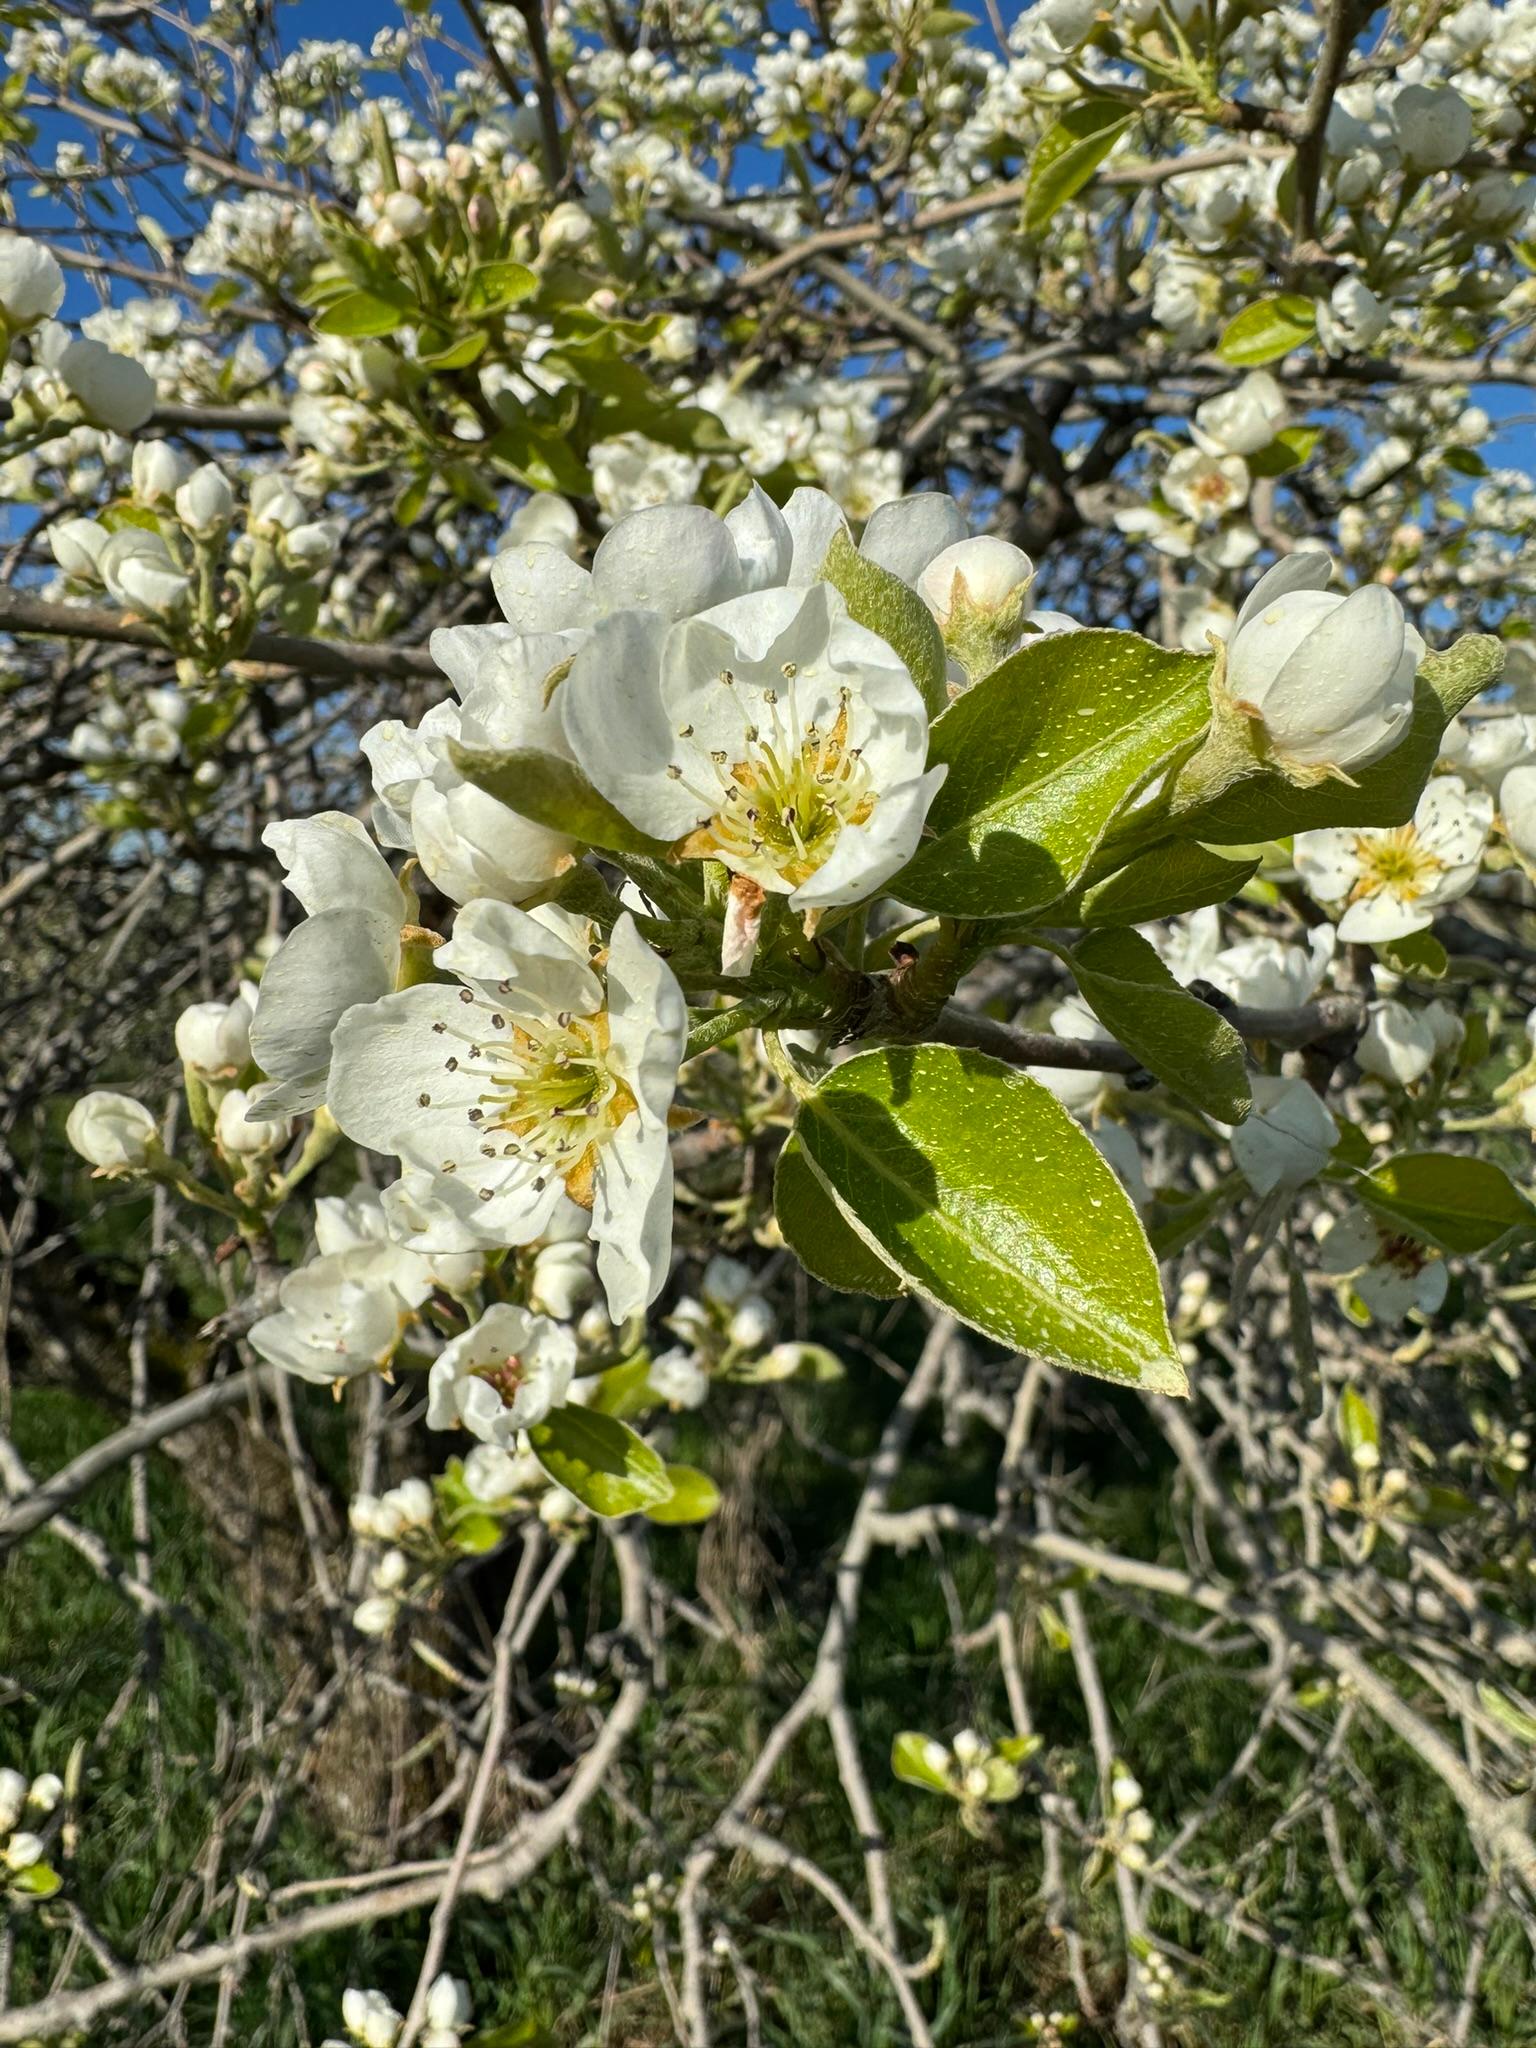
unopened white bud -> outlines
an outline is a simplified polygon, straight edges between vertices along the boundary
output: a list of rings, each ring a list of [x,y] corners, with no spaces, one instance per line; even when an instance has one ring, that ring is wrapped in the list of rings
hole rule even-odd
[[[247,1114],[250,1098],[245,1090],[237,1088],[228,1091],[220,1100],[216,1120],[216,1135],[219,1146],[225,1153],[237,1158],[252,1157],[276,1150],[288,1140],[292,1127],[288,1119],[248,1119]]]
[[[232,485],[216,463],[205,463],[195,470],[175,493],[174,505],[177,517],[190,534],[199,539],[212,537],[225,530],[233,516],[235,497]]]
[[[168,505],[188,475],[189,465],[186,458],[168,442],[156,440],[138,442],[133,451],[131,471],[134,496],[145,506]]]
[[[66,1123],[66,1135],[71,1146],[94,1167],[106,1173],[143,1169],[159,1136],[153,1115],[137,1100],[111,1091],[93,1091],[80,1098],[72,1107]]]

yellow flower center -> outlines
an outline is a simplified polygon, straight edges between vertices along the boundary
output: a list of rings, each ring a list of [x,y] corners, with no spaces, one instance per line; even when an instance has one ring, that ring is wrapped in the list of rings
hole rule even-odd
[[[837,717],[829,729],[799,719],[791,687],[788,706],[782,711],[776,692],[765,692],[771,727],[748,726],[740,759],[723,750],[710,754],[717,787],[687,785],[712,812],[708,820],[680,842],[676,852],[683,858],[718,858],[733,870],[776,890],[797,888],[815,874],[830,856],[845,826],[865,824],[878,802],[860,748],[848,746],[848,693],[844,692]],[[674,779],[682,779],[682,769],[673,768]]]
[[[1358,835],[1353,847],[1362,871],[1351,892],[1350,902],[1387,892],[1406,902],[1422,895],[1444,869],[1444,863],[1424,847],[1414,825],[1408,824],[1389,831]]]

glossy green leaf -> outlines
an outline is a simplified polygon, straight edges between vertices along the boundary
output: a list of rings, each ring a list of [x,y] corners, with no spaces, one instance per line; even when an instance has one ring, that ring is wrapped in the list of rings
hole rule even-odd
[[[672,1485],[665,1462],[635,1432],[613,1417],[571,1405],[558,1409],[528,1432],[530,1444],[544,1471],[598,1517],[611,1518],[652,1509],[671,1498]]]
[[[417,357],[420,368],[447,371],[465,367],[477,360],[487,347],[489,339],[487,331],[481,328],[456,336],[441,348]]]
[[[1130,926],[1158,920],[1233,899],[1261,865],[1257,856],[1238,858],[1195,841],[1170,839],[1151,847],[1114,874],[1050,908],[1047,921],[1053,925]]]
[[[539,276],[526,265],[513,261],[497,261],[478,266],[470,275],[461,297],[461,309],[468,314],[482,315],[515,303],[534,294],[538,290]]]
[[[1454,1255],[1470,1255],[1483,1250],[1510,1230],[1536,1227],[1536,1209],[1502,1169],[1488,1160],[1445,1153],[1423,1152],[1400,1154],[1360,1177],[1353,1188],[1377,1215],[1412,1236]]]
[[[1144,1217],[1154,1254],[1160,1261],[1174,1257],[1205,1234],[1235,1202],[1241,1200],[1249,1190],[1242,1176],[1234,1173],[1205,1190],[1162,1190]]]
[[[780,1151],[775,1172],[774,1213],[785,1241],[815,1279],[837,1290],[891,1299],[902,1291],[902,1278],[867,1244],[841,1214],[836,1200],[811,1168],[796,1137],[791,1134]]]
[[[1171,828],[1210,844],[1230,845],[1260,841],[1301,831],[1344,825],[1391,827],[1408,821],[1440,753],[1443,732],[1452,717],[1502,673],[1504,645],[1491,635],[1467,635],[1445,651],[1428,656],[1418,670],[1413,721],[1405,738],[1379,762],[1353,772],[1353,782],[1327,781],[1311,788],[1296,788],[1277,771],[1264,771],[1244,779],[1213,799],[1174,812]]]
[[[46,1899],[55,1895],[61,1888],[62,1880],[59,1874],[47,1863],[36,1863],[8,1876],[10,1888],[16,1892],[37,1899]]]
[[[795,1129],[808,1161],[853,1229],[915,1291],[1003,1344],[1151,1391],[1184,1392],[1186,1382],[1167,1325],[1157,1269],[1135,1210],[1109,1166],[1048,1089],[987,1056],[941,1046],[888,1046],[859,1054],[828,1074],[798,1112]]]
[[[938,716],[948,703],[946,655],[940,630],[931,612],[914,590],[899,577],[858,553],[845,530],[839,530],[834,536],[819,573],[841,593],[851,618],[885,640],[907,667],[933,719]]]
[[[1316,330],[1316,312],[1311,298],[1289,293],[1265,297],[1243,309],[1229,321],[1218,343],[1218,353],[1228,362],[1247,369],[1275,361],[1312,339]]]
[[[1246,458],[1251,476],[1276,477],[1303,466],[1314,450],[1321,435],[1321,429],[1314,426],[1299,425],[1282,428],[1273,441]]]
[[[369,292],[361,291],[350,293],[331,304],[313,322],[316,333],[353,338],[385,335],[393,332],[403,325],[407,316],[400,306],[391,304]]]
[[[665,1469],[674,1489],[670,1498],[647,1511],[647,1519],[661,1525],[696,1524],[709,1519],[718,1511],[721,1501],[719,1489],[709,1475],[694,1467],[683,1464],[671,1464]]]
[[[652,1362],[649,1352],[643,1350],[635,1356],[605,1370],[599,1377],[591,1397],[585,1404],[590,1410],[606,1414],[621,1420],[629,1420],[653,1410],[661,1404],[650,1388],[650,1371]]]
[[[450,739],[449,752],[454,766],[470,781],[524,817],[590,845],[609,851],[665,855],[668,846],[640,832],[590,784],[576,763],[532,749],[499,750],[474,748]]]
[[[1130,928],[1088,931],[1066,956],[1085,1000],[1110,1033],[1167,1086],[1202,1112],[1228,1124],[1242,1121],[1252,1104],[1244,1047],[1236,1031],[1218,1012],[1182,988],[1145,938]]]
[[[1032,155],[1022,214],[1022,228],[1027,235],[1040,235],[1056,212],[1086,186],[1137,113],[1122,101],[1104,96],[1091,96],[1068,107],[1048,128]]]
[[[1376,950],[1381,961],[1396,974],[1414,980],[1434,982],[1444,979],[1449,967],[1449,957],[1444,946],[1428,929],[1380,943]]]
[[[955,1796],[949,1773],[949,1751],[941,1744],[919,1731],[900,1732],[892,1741],[891,1771],[903,1783],[944,1796]]]
[[[1168,652],[1129,632],[1089,630],[1034,639],[961,697],[932,728],[929,761],[947,763],[950,770],[929,811],[928,826],[933,834],[893,885],[902,902],[962,917],[1031,916],[1056,902],[1078,883],[1109,827],[1150,778],[1197,742],[1208,721],[1210,657]]]

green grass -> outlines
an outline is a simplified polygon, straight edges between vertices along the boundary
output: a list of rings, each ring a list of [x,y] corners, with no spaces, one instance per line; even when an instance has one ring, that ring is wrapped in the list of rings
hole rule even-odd
[[[0,1761],[59,1770],[75,1741],[87,1743],[81,1837],[67,1885],[117,1952],[134,1953],[146,1921],[160,1926],[234,1789],[248,1795],[230,1820],[225,1870],[237,1868],[281,1747],[215,1768],[223,1701],[259,1685],[276,1702],[278,1678],[251,1643],[227,1567],[168,1462],[151,1459],[156,1588],[198,1615],[207,1635],[150,1629],[55,1536],[36,1536],[0,1572],[0,1661],[15,1688],[0,1708]],[[735,1652],[679,1639],[627,1766],[628,1792],[655,1832],[605,1813],[506,1902],[463,1905],[449,1962],[473,1984],[481,2023],[537,2013],[563,2048],[595,2048],[611,1948],[621,1956],[607,2048],[641,2048],[674,2040],[647,1939],[615,1909],[651,1867],[675,1876],[677,1856],[733,1789],[761,1736],[804,1679],[825,1610],[825,1558],[844,1526],[857,1485],[783,1432],[756,1478],[773,1511],[755,1530],[763,1589],[736,1617],[760,1639],[761,1675],[745,1678]],[[1004,1810],[987,1840],[972,1839],[944,1804],[894,1782],[884,1761],[899,1729],[1004,1728],[1005,1705],[990,1656],[953,1657],[948,1609],[932,1558],[922,1551],[874,1560],[849,1680],[892,1862],[908,1953],[920,1953],[941,1918],[944,1954],[922,1994],[944,2048],[1012,2048],[1033,2008],[1074,2004],[1039,1903],[1040,1829],[1035,1790]],[[1259,1697],[1253,1663],[1220,1664],[1089,1592],[1085,1593],[1119,1744],[1145,1785],[1160,1837],[1217,1782],[1252,1725]],[[793,1881],[722,1862],[714,1902],[759,1976],[764,2040],[774,2048],[897,2048],[905,2038],[892,1999],[823,1905]],[[1422,2037],[1382,2014],[1354,1982],[1311,1975],[1166,1899],[1152,1909],[1156,1934],[1192,1953],[1167,2038],[1202,2048],[1398,2048]],[[1313,1817],[1248,1861],[1301,1791],[1305,1767],[1294,1743],[1277,1733],[1242,1794],[1223,1805],[1196,1853],[1212,1894],[1239,1868],[1244,1910],[1357,1967],[1359,1949]],[[1458,1815],[1435,1780],[1361,1722],[1348,1752],[1406,1859],[1455,1979],[1483,1880]],[[425,1935],[425,1914],[307,1945],[292,1961],[313,2040],[336,2027],[345,1983],[377,1984],[405,2002]],[[780,1773],[762,1817],[858,1894],[862,1863],[821,1729],[810,1730]],[[1344,1848],[1409,2006],[1435,1991],[1424,1946],[1362,1803],[1339,1797]],[[1089,1808],[1095,1779],[1072,1662],[1035,1629],[1029,1679],[1048,1778]],[[1143,1463],[1129,1480],[1124,1443],[1097,1450],[1103,1537],[1151,1556],[1171,1539],[1166,1472],[1142,1432]],[[853,1454],[870,1449],[895,1389],[855,1358],[846,1384],[788,1392],[809,1428]],[[17,1443],[36,1472],[54,1468],[111,1425],[91,1404],[56,1390],[32,1390],[17,1399]],[[954,1449],[920,1435],[901,1495],[988,1504],[995,1442],[978,1429]],[[1536,2045],[1536,1990],[1519,1936],[1500,1929],[1485,1976],[1487,2038],[1509,2048]],[[347,1858],[298,1787],[286,1800],[261,1868],[274,1885],[344,1867]],[[259,1966],[241,1989],[231,2040],[249,2048],[291,2048],[300,2040],[282,1975]],[[1122,1961],[1110,1886],[1073,1901],[1096,1993],[1112,2007]],[[34,1911],[19,1924],[12,1999],[43,1993],[62,1938]],[[125,1560],[132,1555],[127,1473],[96,1487],[77,1512]],[[972,1624],[989,1611],[993,1567],[979,1550],[949,1548],[954,1594]],[[717,1464],[732,1422],[714,1409],[679,1430],[678,1454]],[[689,1590],[702,1539],[673,1531],[654,1538],[656,1561]],[[189,2040],[206,2039],[216,1993],[200,1986],[184,2009]],[[153,2025],[146,2012],[116,2018],[91,2038],[136,2043]],[[569,1581],[571,1613],[586,1612],[585,1558]],[[745,2040],[732,2008],[720,2021],[720,2048]],[[482,1567],[489,1601],[508,1569],[495,1558]],[[1315,1729],[1325,1739],[1333,1707],[1321,1702]]]

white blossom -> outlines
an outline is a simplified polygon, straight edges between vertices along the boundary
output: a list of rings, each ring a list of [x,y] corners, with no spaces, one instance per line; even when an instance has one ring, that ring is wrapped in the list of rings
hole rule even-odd
[[[42,243],[9,231],[0,238],[0,312],[11,329],[25,330],[57,313],[66,289],[62,269],[52,254]]]
[[[1448,1288],[1448,1271],[1442,1258],[1428,1247],[1385,1224],[1363,1207],[1354,1207],[1340,1220],[1325,1215],[1317,1223],[1322,1270],[1351,1279],[1354,1291],[1372,1314],[1386,1321],[1400,1320],[1412,1310],[1431,1315],[1443,1304]]]
[[[506,1450],[515,1449],[519,1433],[544,1419],[552,1409],[563,1405],[569,1393],[578,1355],[573,1330],[508,1302],[493,1304],[473,1327],[447,1343],[430,1369],[427,1420],[430,1427],[441,1430],[461,1426],[485,1442]]]
[[[1412,717],[1414,677],[1425,647],[1391,592],[1373,583],[1344,598],[1325,589],[1333,566],[1325,554],[1295,553],[1283,559],[1262,576],[1240,610],[1227,652],[1226,688],[1239,710],[1257,719],[1278,761],[1303,774],[1344,773],[1373,763],[1397,744]]]
[[[1235,1162],[1256,1192],[1264,1196],[1283,1188],[1299,1188],[1316,1175],[1327,1162],[1340,1136],[1337,1124],[1316,1092],[1301,1078],[1258,1076],[1252,1082],[1252,1109],[1247,1119],[1232,1130],[1230,1141]]]
[[[174,1030],[175,1047],[184,1064],[206,1079],[232,1076],[244,1068],[251,1058],[250,1028],[258,993],[253,983],[243,982],[238,995],[229,1002],[200,1002],[187,1006],[178,1017]]]
[[[152,1114],[137,1100],[112,1091],[98,1090],[79,1098],[70,1109],[65,1133],[71,1146],[97,1170],[108,1175],[141,1169],[147,1164],[152,1148],[158,1145],[158,1128]]]
[[[1194,428],[1197,441],[1209,455],[1247,458],[1269,445],[1288,421],[1289,407],[1279,382],[1267,371],[1255,370],[1231,390],[1203,402],[1195,411]],[[1168,495],[1166,478],[1163,491]]]
[[[1475,883],[1493,819],[1493,799],[1484,791],[1471,789],[1457,776],[1435,776],[1425,787],[1410,823],[1396,828],[1333,828],[1298,834],[1294,843],[1294,861],[1303,884],[1319,903],[1338,913],[1339,938],[1378,944],[1429,927],[1435,911],[1465,894]]]
[[[319,1256],[285,1277],[279,1288],[279,1311],[256,1322],[250,1333],[251,1344],[261,1357],[304,1379],[324,1383],[386,1368],[414,1311],[430,1292],[430,1281],[423,1274],[411,1285],[389,1246],[370,1246]]]
[[[464,905],[436,964],[460,977],[461,987],[425,983],[349,1010],[337,1028],[328,1105],[348,1135],[433,1177],[418,1198],[506,1244],[531,1243],[545,1234],[564,1194],[589,1211],[601,1278],[616,1321],[645,1307],[665,1279],[670,1247],[672,1186],[666,1122],[686,1033],[686,1008],[674,976],[641,939],[628,912],[618,918],[605,954],[586,923],[548,906],[530,914],[497,901]]]
[[[289,1118],[265,1116],[251,1113],[252,1096],[242,1089],[233,1087],[221,1097],[216,1114],[216,1137],[221,1150],[235,1158],[255,1157],[275,1151],[287,1142],[293,1130]]]
[[[1369,1005],[1367,1024],[1354,1054],[1360,1069],[1397,1086],[1409,1087],[1423,1076],[1442,1052],[1453,1048],[1460,1041],[1462,1026],[1447,1005],[1437,1002],[1416,1010],[1395,999],[1383,999]]]

